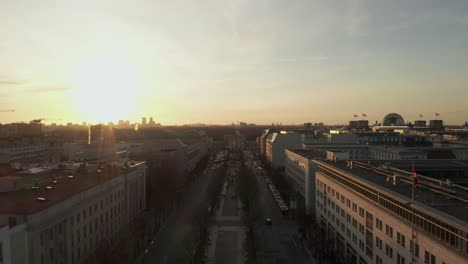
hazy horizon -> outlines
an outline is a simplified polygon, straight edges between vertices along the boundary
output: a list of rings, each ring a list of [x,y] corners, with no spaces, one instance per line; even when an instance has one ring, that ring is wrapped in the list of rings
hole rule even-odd
[[[468,1],[293,1],[244,1],[137,1],[26,1],[7,0],[0,3],[1,30],[0,43],[0,110],[15,108],[15,112],[0,112],[0,123],[31,120],[38,118],[71,120],[74,124],[82,121],[105,122],[126,119],[138,122],[142,116],[151,116],[164,125],[195,123],[227,124],[240,121],[258,124],[320,122],[331,124],[346,124],[356,114],[366,113],[371,124],[392,112],[400,113],[406,121],[414,122],[421,114],[429,121],[437,111],[446,124],[462,124],[468,120],[468,44]]]

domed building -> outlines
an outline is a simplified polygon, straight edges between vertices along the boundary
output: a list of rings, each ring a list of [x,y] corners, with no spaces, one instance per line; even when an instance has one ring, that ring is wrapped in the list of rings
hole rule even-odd
[[[404,126],[405,124],[404,120],[402,116],[396,113],[390,113],[385,116],[382,123],[383,126]]]

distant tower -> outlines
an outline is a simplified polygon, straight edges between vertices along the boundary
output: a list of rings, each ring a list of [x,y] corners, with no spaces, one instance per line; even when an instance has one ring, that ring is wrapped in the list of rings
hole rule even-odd
[[[146,125],[146,117],[142,117],[142,123],[140,124],[145,125]]]

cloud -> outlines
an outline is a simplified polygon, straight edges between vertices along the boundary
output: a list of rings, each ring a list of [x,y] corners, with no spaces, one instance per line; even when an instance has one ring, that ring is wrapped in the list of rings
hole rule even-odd
[[[23,83],[23,81],[16,81],[4,80],[0,80],[0,85],[18,85]]]
[[[67,91],[72,90],[72,88],[62,87],[46,87],[44,88],[37,88],[25,90],[25,92],[36,93],[52,92],[56,92]]]

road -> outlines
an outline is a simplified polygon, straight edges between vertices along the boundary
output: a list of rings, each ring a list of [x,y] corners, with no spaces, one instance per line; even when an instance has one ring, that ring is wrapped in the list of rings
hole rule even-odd
[[[194,230],[193,219],[194,215],[197,215],[197,210],[199,210],[206,198],[207,194],[206,190],[211,181],[220,174],[221,168],[217,168],[216,170],[208,170],[197,182],[193,184],[183,198],[183,203],[179,209],[175,210],[173,214],[168,218],[165,225],[158,233],[155,238],[155,243],[149,247],[148,251],[143,260],[142,263],[149,263],[156,264],[161,263],[168,264],[189,263],[189,253],[187,243],[193,243],[193,241],[189,242],[183,240],[190,234],[193,234]]]
[[[207,259],[205,261],[206,264],[240,264],[244,263],[244,258],[245,254],[243,244],[246,230],[242,221],[241,202],[236,193],[236,183],[235,185],[239,170],[239,164],[235,167],[229,167],[227,170],[227,174],[220,197],[220,206],[211,220],[211,224],[208,229],[209,235],[209,243],[206,252]]]
[[[297,226],[295,222],[285,219],[282,215],[278,205],[263,176],[259,176],[255,173],[258,184],[259,193],[258,198],[259,207],[264,218],[270,218],[272,222],[271,226],[265,225],[265,219],[259,219],[256,225],[255,232],[257,251],[257,262],[261,264],[290,263],[298,264],[303,263],[312,263],[305,251],[301,248],[298,247],[298,243],[293,239],[293,235],[297,232]]]

